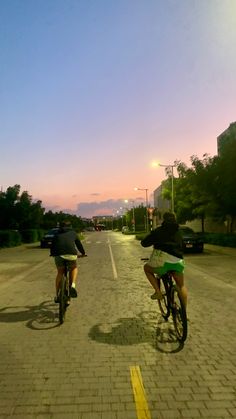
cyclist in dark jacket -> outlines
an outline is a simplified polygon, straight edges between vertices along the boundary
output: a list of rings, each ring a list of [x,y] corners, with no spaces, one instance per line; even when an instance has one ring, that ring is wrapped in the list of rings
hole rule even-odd
[[[162,297],[154,274],[161,276],[171,270],[182,297],[184,303],[187,304],[187,291],[184,285],[184,273],[183,246],[182,236],[174,214],[170,212],[166,212],[163,216],[163,223],[149,234],[141,241],[141,246],[146,247],[153,246],[153,252],[148,262],[144,266],[144,271],[155,292],[151,297],[153,299],[161,299]]]
[[[60,228],[57,234],[53,238],[51,247],[51,251],[50,255],[55,257],[54,258],[57,269],[56,284],[56,296],[54,300],[57,304],[58,300],[58,293],[60,285],[61,280],[65,270],[65,260],[69,269],[69,279],[71,287],[71,297],[77,297],[76,284],[76,279],[78,271],[77,266],[77,262],[78,252],[80,252],[82,256],[86,256],[85,251],[81,242],[78,237],[77,233],[72,229],[70,222],[66,221],[60,224]]]

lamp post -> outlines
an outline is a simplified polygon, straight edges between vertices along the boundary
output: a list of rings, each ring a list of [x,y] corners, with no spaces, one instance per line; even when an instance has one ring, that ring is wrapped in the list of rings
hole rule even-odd
[[[135,187],[134,190],[145,191],[146,197],[146,229],[147,233],[149,231],[148,214],[148,189],[146,188],[141,188]]]
[[[175,163],[174,165],[169,165],[171,164],[167,165],[161,164],[159,162],[158,166],[168,168],[166,169],[171,169],[171,211],[174,212],[174,174],[173,169],[176,167]]]

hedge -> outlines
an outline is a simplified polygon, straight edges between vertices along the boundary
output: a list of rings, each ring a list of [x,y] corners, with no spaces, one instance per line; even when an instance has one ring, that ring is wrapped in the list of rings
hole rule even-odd
[[[20,231],[12,230],[0,230],[0,248],[7,247],[14,247],[20,245],[22,242],[21,236],[19,232]]]
[[[236,234],[212,233],[204,233],[204,242],[207,243],[215,245],[223,246],[228,247],[236,247]]]

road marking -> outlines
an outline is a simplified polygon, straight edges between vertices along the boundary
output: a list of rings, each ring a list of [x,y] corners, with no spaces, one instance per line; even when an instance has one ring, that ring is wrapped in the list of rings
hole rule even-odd
[[[131,366],[130,368],[131,380],[133,391],[136,407],[137,418],[140,419],[151,419],[151,415],[149,410],[148,405],[146,398],[145,390],[143,384],[141,373],[139,366]]]
[[[118,277],[116,268],[114,259],[111,246],[109,239],[108,241],[108,245],[110,253],[111,260],[113,273],[114,279],[117,279]]]

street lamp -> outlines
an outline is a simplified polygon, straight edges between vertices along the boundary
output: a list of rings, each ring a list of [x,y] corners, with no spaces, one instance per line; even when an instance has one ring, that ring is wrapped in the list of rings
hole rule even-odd
[[[171,172],[170,171],[171,179],[171,211],[174,212],[174,175],[173,171],[174,167],[176,167],[175,163],[174,165],[166,165],[158,163],[158,166],[163,167],[165,167],[168,171],[169,168]],[[167,170],[167,172],[168,176],[169,174]]]
[[[146,195],[146,230],[148,233],[149,228],[148,223],[148,189],[146,188],[141,188],[135,187],[134,190],[145,191]]]

